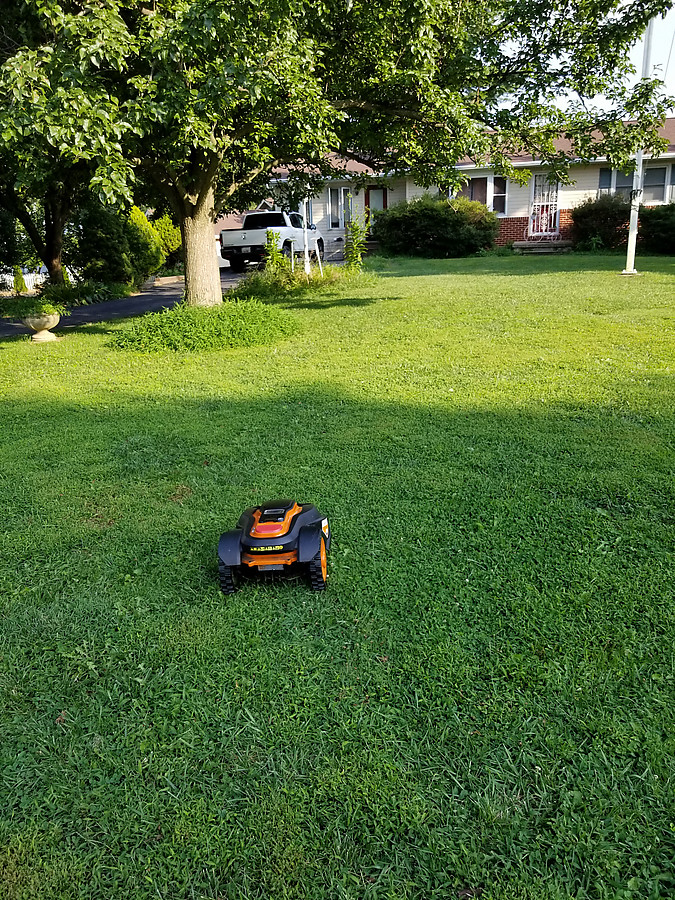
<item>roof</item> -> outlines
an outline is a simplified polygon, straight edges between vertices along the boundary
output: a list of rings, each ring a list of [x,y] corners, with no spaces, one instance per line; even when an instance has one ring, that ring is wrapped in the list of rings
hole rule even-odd
[[[658,157],[675,155],[675,118],[666,118],[658,133],[668,141],[668,147]],[[526,152],[509,156],[515,166],[537,165],[541,161],[535,156]],[[556,150],[570,154],[574,151],[572,142],[568,138],[559,138],[554,142]],[[458,163],[458,168],[464,168],[489,167],[489,163],[482,165],[467,157]],[[598,162],[603,161],[606,157],[598,157]]]

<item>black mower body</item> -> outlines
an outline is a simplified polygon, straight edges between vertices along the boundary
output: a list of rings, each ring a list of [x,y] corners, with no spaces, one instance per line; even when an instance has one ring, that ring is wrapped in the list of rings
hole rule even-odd
[[[223,585],[223,572],[230,575],[233,581],[235,575],[244,572],[278,572],[302,565],[311,567],[323,558],[323,574],[324,588],[326,570],[325,557],[330,548],[331,537],[328,521],[313,504],[299,504],[292,500],[275,500],[258,507],[252,507],[244,511],[239,520],[236,528],[222,534],[218,547],[219,564],[221,575],[221,588],[227,593],[231,593],[234,587],[227,591]]]

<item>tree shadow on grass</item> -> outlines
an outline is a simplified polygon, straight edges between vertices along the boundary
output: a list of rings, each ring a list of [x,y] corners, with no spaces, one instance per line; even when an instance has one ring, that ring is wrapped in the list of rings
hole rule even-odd
[[[639,878],[668,872],[674,850],[669,789],[675,721],[670,701],[674,634],[672,416],[628,421],[617,409],[584,406],[484,411],[362,401],[329,389],[309,387],[241,400],[158,398],[111,393],[105,405],[28,401],[1,407],[4,541],[0,569],[3,610],[3,784],[0,795],[8,839],[35,835],[18,867],[39,875],[46,896],[66,847],[75,891],[94,883],[135,897],[166,896],[180,883],[196,894],[319,898],[335,895],[346,874],[401,896],[446,896],[468,884],[507,891],[513,869],[535,897],[543,866],[558,890],[573,894],[610,870]],[[217,591],[215,553],[219,533],[234,526],[242,509],[278,495],[314,502],[331,520],[334,538],[328,591],[317,596],[300,583],[248,584],[228,599]]]
[[[378,298],[372,298],[354,297],[350,298],[340,297],[334,297],[309,296],[298,298],[280,298],[274,303],[289,309],[324,309],[344,307],[351,307],[353,308],[369,306],[377,302]]]

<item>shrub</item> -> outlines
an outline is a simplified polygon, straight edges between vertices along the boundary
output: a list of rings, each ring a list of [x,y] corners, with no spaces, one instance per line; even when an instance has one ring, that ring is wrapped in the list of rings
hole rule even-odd
[[[643,207],[640,211],[639,237],[645,250],[652,253],[675,255],[675,203],[670,203],[666,205],[655,207]]]
[[[295,323],[288,313],[255,300],[241,302],[227,301],[218,306],[205,308],[180,304],[172,309],[146,315],[131,322],[127,328],[114,336],[112,344],[116,349],[131,350],[143,352],[220,350],[226,348],[244,347],[268,343],[292,333],[295,329]]]
[[[180,251],[182,243],[180,228],[173,223],[169,215],[166,214],[157,220],[153,220],[152,225],[161,243],[165,259],[165,267],[174,268],[178,263],[180,259]]]
[[[573,240],[579,249],[616,249],[626,242],[631,204],[619,195],[606,194],[594,199],[589,199],[572,210],[573,230]]]
[[[132,280],[136,287],[140,287],[147,278],[158,270],[164,261],[165,257],[160,238],[150,222],[142,211],[137,207],[133,205],[125,226],[125,233],[129,248],[129,254],[133,273]]]
[[[426,195],[418,199],[399,204],[376,214],[372,230],[373,237],[378,240],[383,252],[394,255],[408,255],[433,258],[464,257],[493,246],[498,230],[498,217],[482,204],[458,197],[451,201],[434,199]]]
[[[56,285],[46,282],[40,287],[40,295],[44,300],[64,305],[70,308],[98,303],[121,298],[129,295],[131,291],[129,285],[117,283],[107,284],[88,280],[72,284]]]
[[[302,266],[298,266],[292,274],[287,260],[283,260],[287,267],[276,270],[269,266],[262,270],[257,270],[250,273],[228,292],[228,297],[236,300],[261,299],[275,300],[306,293],[318,293],[330,285],[357,277],[360,282],[375,277],[352,272],[345,267],[323,265],[323,276],[317,266],[313,266],[308,276]]]
[[[75,221],[69,255],[71,261],[81,278],[99,283],[131,283],[134,273],[130,256],[129,246],[122,218],[115,212],[104,206],[92,197],[78,212]]]
[[[19,266],[15,266],[13,270],[13,287],[15,294],[19,295],[27,293],[28,289],[21,269]]]

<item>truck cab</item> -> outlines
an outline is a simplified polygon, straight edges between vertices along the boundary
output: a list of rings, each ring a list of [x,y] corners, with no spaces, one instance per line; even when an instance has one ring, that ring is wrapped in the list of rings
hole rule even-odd
[[[247,214],[241,228],[221,230],[220,235],[221,256],[229,262],[233,272],[244,272],[248,262],[258,263],[264,259],[268,232],[277,234],[277,246],[288,258],[292,255],[299,256],[304,254],[304,242],[306,233],[310,256],[323,258],[324,250],[324,239],[313,224],[304,228],[303,216],[296,212],[287,213],[280,211],[255,211]]]

